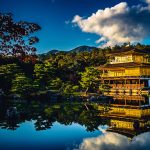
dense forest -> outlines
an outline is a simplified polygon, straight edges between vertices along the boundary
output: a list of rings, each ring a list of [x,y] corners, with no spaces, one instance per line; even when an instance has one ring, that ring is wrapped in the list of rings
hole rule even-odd
[[[0,91],[6,94],[17,94],[23,96],[29,96],[33,94],[39,93],[43,91],[48,91],[50,90],[64,94],[76,93],[84,91],[89,92],[99,92],[102,86],[99,79],[101,72],[95,68],[107,62],[107,54],[113,51],[120,51],[126,49],[131,49],[136,48],[142,50],[150,50],[150,45],[143,45],[139,43],[134,45],[129,44],[131,43],[126,43],[121,46],[117,45],[113,47],[99,48],[94,48],[85,50],[80,48],[79,50],[71,51],[63,51],[49,52],[46,54],[36,54],[36,48],[32,45],[40,41],[37,37],[33,36],[35,32],[41,30],[41,27],[37,24],[23,21],[15,22],[12,14],[0,14],[0,71]]]

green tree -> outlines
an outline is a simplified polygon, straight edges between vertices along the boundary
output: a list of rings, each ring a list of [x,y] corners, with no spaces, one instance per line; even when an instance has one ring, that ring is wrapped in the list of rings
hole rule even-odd
[[[31,79],[25,76],[25,74],[21,73],[23,74],[17,74],[15,78],[12,82],[12,87],[11,89],[12,93],[18,94],[22,96],[27,96],[36,91],[37,88],[38,90],[38,84],[37,84]]]
[[[77,85],[75,85],[70,82],[67,82],[63,84],[61,88],[62,92],[65,94],[70,94],[78,91],[79,90],[79,86]]]
[[[1,65],[0,68],[0,88],[6,93],[8,93],[11,88],[12,84],[12,80],[14,79],[16,74],[21,73],[21,71],[20,67],[15,64],[8,64],[6,65]]]
[[[106,91],[107,93],[110,92],[111,86],[107,84],[101,84],[99,87],[100,92],[102,92],[103,96]]]
[[[45,77],[45,70],[44,66],[45,68],[44,64],[35,64],[34,68],[35,78],[36,80],[39,84],[41,88],[44,88],[46,84],[47,79]]]
[[[35,64],[34,71],[36,80],[39,84],[41,88],[41,89],[45,89],[49,88],[51,80],[55,78],[56,78],[55,73],[56,69],[54,65],[53,67],[53,64],[48,61],[45,62],[41,64]]]
[[[99,80],[100,75],[100,71],[97,69],[93,67],[87,67],[85,70],[85,72],[81,73],[81,79],[80,83],[83,89],[85,89],[86,95],[88,91],[95,91],[97,90],[100,83],[100,78]]]
[[[61,79],[57,77],[57,78],[52,79],[49,84],[49,86],[51,89],[58,90],[61,88],[63,83]]]

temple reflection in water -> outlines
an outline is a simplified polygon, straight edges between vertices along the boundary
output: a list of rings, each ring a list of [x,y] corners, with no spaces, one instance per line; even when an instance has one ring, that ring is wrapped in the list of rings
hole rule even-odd
[[[104,112],[99,114],[100,119],[101,118],[103,117],[108,120],[108,126],[107,126],[104,131],[100,126],[100,132],[101,130],[103,134],[97,137],[93,138],[88,138],[84,139],[80,146],[80,149],[98,149],[102,150],[107,149],[114,150],[118,149],[122,150],[129,149],[134,149],[138,150],[145,149],[147,150],[150,149],[150,138],[149,140],[150,132],[150,112],[149,99],[150,98],[139,95],[133,96],[123,95],[125,96],[116,95],[113,102],[110,106],[108,110],[108,107]],[[98,109],[101,110],[102,106],[99,105]]]
[[[125,95],[115,95],[113,96],[113,100],[112,105],[115,106],[115,105],[117,106],[121,105],[119,106],[132,106],[137,107],[135,106],[140,107],[146,107],[150,105],[150,97],[146,96],[138,95],[139,94],[135,95],[127,95],[123,94]]]
[[[57,149],[67,149],[66,147],[62,148],[65,144],[73,142],[74,140],[79,141],[76,145],[79,145],[74,148],[69,149],[74,149],[79,147],[79,150],[88,150],[95,149],[99,150],[107,149],[114,150],[118,149],[122,150],[129,149],[149,149],[150,145],[150,138],[149,140],[150,132],[150,113],[149,98],[141,95],[115,95],[114,98],[110,104],[102,104],[91,102],[73,102],[51,103],[46,103],[35,101],[14,102],[8,103],[7,102],[1,103],[0,112],[0,133],[3,137],[3,131],[11,135],[13,132],[9,132],[9,130],[14,130],[21,138],[25,129],[23,127],[25,126],[33,132],[26,132],[30,135],[28,138],[32,141],[32,137],[38,134],[38,137],[43,136],[43,133],[48,135],[40,140],[44,139],[44,144],[39,148],[42,149],[45,145],[45,139],[53,138],[57,136],[54,146],[54,142],[47,141],[49,148],[53,146]],[[12,136],[12,142],[15,138],[16,144],[18,144],[18,137]],[[37,150],[37,142],[35,141],[33,145]],[[64,135],[69,132],[71,131],[67,139]],[[60,137],[60,129],[63,134]],[[83,131],[80,136],[81,127]],[[58,147],[58,143],[63,144]],[[1,145],[5,139],[0,142]],[[71,130],[67,131],[71,126]],[[10,140],[10,136],[6,140]],[[65,139],[67,141],[61,143]],[[20,128],[19,131],[15,129]],[[84,138],[81,137],[85,134]],[[80,130],[76,129],[80,128]],[[57,135],[55,134],[57,131]],[[70,138],[72,141],[70,142]]]
[[[135,136],[144,132],[150,131],[150,108],[149,97],[140,95],[115,95],[114,98],[113,102],[112,102],[110,107],[108,111],[100,115],[102,118],[102,116],[108,118],[110,121],[109,128],[106,130],[117,133],[124,135],[132,139]]]

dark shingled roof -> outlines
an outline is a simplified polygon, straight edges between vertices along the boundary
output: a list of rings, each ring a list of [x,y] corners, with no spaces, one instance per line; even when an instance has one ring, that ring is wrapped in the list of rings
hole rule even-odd
[[[139,67],[143,66],[141,67],[145,66],[146,68],[146,66],[150,67],[150,64],[144,63],[132,62],[128,62],[130,63],[124,63],[110,64],[105,64],[98,67],[98,69],[110,68],[111,69],[116,68],[120,68],[124,69],[125,68],[135,67]]]
[[[115,55],[119,55],[132,54],[150,54],[150,49],[149,51],[136,49],[121,49],[123,50],[119,50],[112,52],[111,51],[108,55],[107,53],[107,56]]]
[[[143,133],[148,132],[150,131],[150,129],[144,129],[146,130],[142,129],[144,130],[140,129],[137,131],[133,130],[121,129],[123,128],[119,129],[115,128],[110,128],[108,129],[107,130],[107,131],[117,133],[125,136],[131,139],[133,139],[134,136],[137,136]]]

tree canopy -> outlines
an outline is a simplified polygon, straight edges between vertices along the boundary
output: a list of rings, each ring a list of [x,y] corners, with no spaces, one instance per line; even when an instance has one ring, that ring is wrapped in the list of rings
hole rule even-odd
[[[5,56],[13,56],[19,58],[24,61],[27,61],[35,57],[36,48],[32,46],[34,44],[38,42],[40,40],[35,36],[33,36],[33,33],[40,30],[41,28],[38,24],[25,21],[21,21],[17,22],[13,19],[13,15],[10,13],[0,13],[0,55]]]
[[[86,92],[90,91],[94,91],[97,90],[97,86],[98,87],[100,83],[100,78],[99,80],[100,76],[100,72],[99,70],[94,68],[95,67],[89,67],[85,69],[85,72],[81,73],[81,79],[80,83],[83,89],[86,89]]]

